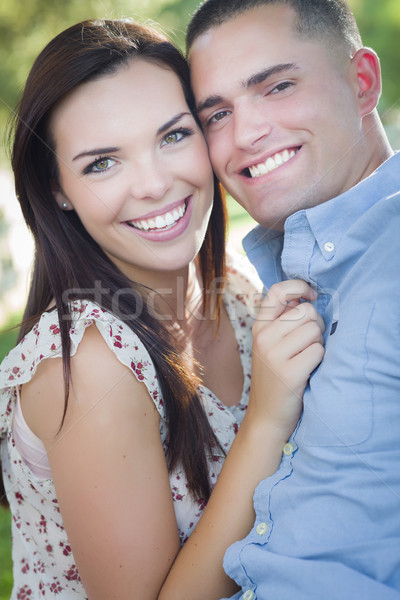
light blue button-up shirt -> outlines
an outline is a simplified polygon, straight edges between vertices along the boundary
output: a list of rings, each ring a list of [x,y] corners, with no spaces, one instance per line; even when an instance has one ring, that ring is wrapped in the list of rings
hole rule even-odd
[[[341,196],[313,208],[297,212],[286,220],[284,235],[258,226],[244,241],[245,249],[267,288],[281,279],[303,278],[321,293],[316,304],[328,327],[325,334],[326,352],[323,361],[312,377],[304,396],[304,410],[300,424],[284,450],[282,462],[277,472],[259,484],[254,495],[256,521],[248,537],[228,548],[224,564],[226,571],[243,589],[235,598],[251,597],[263,600],[400,600],[400,156],[398,152],[369,177]]]

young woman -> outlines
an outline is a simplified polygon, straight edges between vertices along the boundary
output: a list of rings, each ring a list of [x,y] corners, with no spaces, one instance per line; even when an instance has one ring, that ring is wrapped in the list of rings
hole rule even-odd
[[[179,52],[159,33],[129,21],[100,21],[79,23],[57,36],[39,55],[28,78],[16,120],[12,161],[18,199],[36,244],[34,272],[19,342],[2,363],[0,373],[0,426],[4,483],[13,516],[14,598],[116,599],[195,598],[202,581],[201,597],[216,598],[235,589],[222,572],[222,556],[227,545],[247,532],[252,522],[251,496],[258,481],[278,468],[282,450],[300,415],[303,386],[322,357],[321,327],[311,304],[298,299],[312,300],[316,295],[302,282],[287,282],[269,291],[256,325],[250,407],[196,534],[196,541],[179,550],[199,521],[243,417],[249,399],[252,315],[258,288],[232,264],[225,269],[225,207],[209,163],[206,146],[195,117],[186,64]]]

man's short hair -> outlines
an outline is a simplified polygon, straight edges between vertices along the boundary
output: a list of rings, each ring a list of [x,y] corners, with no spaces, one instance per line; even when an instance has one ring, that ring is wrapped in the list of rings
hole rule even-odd
[[[258,7],[279,4],[290,6],[297,13],[296,31],[300,38],[317,38],[333,41],[337,44],[344,45],[352,54],[362,46],[362,40],[354,16],[345,0],[205,0],[194,14],[188,26],[186,37],[186,45],[188,54],[195,39],[210,29],[220,26],[225,22],[245,12]]]

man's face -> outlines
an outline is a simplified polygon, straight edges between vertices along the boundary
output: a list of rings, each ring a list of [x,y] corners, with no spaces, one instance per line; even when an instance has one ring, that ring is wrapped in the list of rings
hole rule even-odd
[[[203,34],[196,39],[190,51],[190,62],[193,87],[213,166],[218,177],[227,190],[258,222],[267,227],[281,229],[287,216],[299,210],[319,204],[347,190],[361,179],[364,166],[360,146],[362,135],[357,76],[350,57],[343,49],[332,50],[327,42],[299,38],[294,29],[295,12],[289,7],[278,4],[252,9]]]

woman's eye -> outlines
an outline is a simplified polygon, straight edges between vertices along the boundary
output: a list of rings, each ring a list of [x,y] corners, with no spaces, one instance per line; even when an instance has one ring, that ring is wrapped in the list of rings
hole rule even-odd
[[[94,165],[94,170],[99,171],[105,170],[108,166],[109,161],[107,159],[103,159],[99,161]]]
[[[84,174],[93,173],[100,173],[108,171],[116,162],[114,159],[108,157],[104,157],[97,160],[92,163],[84,170]]]
[[[168,144],[176,143],[180,139],[182,138],[182,134],[178,134],[178,132],[172,132],[168,134],[164,137],[164,140],[167,145]]]
[[[195,130],[188,128],[182,128],[175,130],[168,133],[163,137],[161,145],[168,145],[175,144],[179,142],[188,136],[193,134]]]
[[[93,164],[92,172],[101,172],[106,170],[115,164],[115,161],[110,158],[106,157],[100,159]]]

